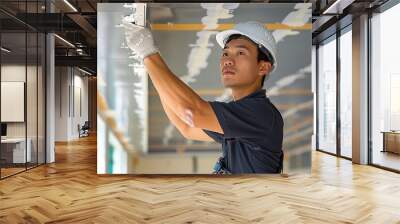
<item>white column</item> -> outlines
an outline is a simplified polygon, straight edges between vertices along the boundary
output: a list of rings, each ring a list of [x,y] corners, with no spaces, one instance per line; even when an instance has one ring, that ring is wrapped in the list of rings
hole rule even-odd
[[[46,163],[50,163],[55,162],[55,147],[54,143],[55,127],[55,47],[54,34],[50,33],[46,35],[46,80],[46,142]],[[47,12],[54,12],[54,6],[50,1],[46,1]]]
[[[47,50],[46,55],[47,64],[46,79],[47,90],[46,95],[46,127],[46,163],[51,163],[55,161],[55,148],[54,144],[55,124],[55,70],[54,72],[55,64],[55,57],[54,50],[55,46],[54,41],[54,34],[47,34],[46,39]]]

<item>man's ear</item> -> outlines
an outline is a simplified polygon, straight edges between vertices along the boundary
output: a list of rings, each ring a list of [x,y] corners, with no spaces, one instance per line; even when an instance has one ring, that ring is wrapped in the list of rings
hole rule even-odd
[[[267,74],[271,71],[272,67],[272,64],[270,62],[264,61],[260,61],[259,64],[259,70],[258,75],[262,76],[265,75],[269,75]]]

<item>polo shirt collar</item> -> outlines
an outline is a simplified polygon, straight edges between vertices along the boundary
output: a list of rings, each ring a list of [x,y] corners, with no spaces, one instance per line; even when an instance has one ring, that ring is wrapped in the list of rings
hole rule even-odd
[[[236,101],[233,102],[237,102],[245,99],[256,98],[266,98],[266,90],[264,89],[260,89]]]
[[[266,96],[266,90],[264,89],[260,89],[256,91],[245,97],[243,98],[265,98]]]

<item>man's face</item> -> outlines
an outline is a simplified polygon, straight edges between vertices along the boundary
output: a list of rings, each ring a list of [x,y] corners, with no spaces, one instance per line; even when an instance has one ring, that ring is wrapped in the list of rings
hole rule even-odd
[[[221,56],[220,62],[220,66],[222,77],[222,81],[225,87],[230,88],[237,88],[249,86],[254,85],[256,81],[258,85],[262,77],[265,73],[265,70],[262,69],[262,64],[257,61],[258,50],[255,44],[248,40],[243,38],[234,39],[227,43],[225,47]]]

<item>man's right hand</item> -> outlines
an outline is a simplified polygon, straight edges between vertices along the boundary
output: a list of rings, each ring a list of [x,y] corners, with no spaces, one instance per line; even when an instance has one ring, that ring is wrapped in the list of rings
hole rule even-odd
[[[145,27],[140,26],[132,23],[128,21],[128,20],[124,18],[122,22],[123,27],[124,25],[125,31],[126,39],[128,47],[143,60],[146,57],[159,52],[157,47],[155,46],[153,36],[150,30]]]

